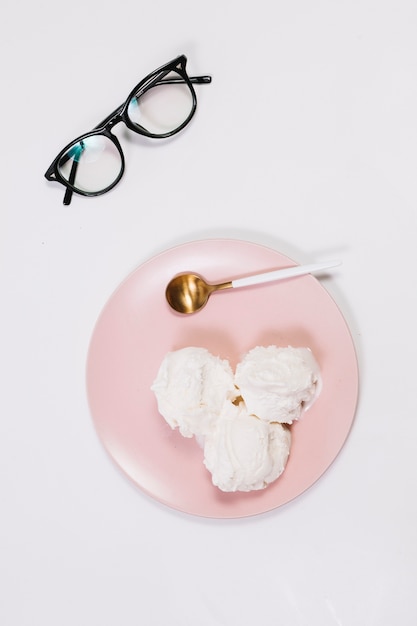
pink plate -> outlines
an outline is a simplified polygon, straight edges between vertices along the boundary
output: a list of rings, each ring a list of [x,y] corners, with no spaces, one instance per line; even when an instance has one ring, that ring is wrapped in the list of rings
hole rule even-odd
[[[221,518],[245,517],[271,510],[293,499],[312,485],[331,464],[344,444],[354,418],[358,392],[358,373],[356,355],[351,335],[344,319],[334,301],[315,277],[309,275],[284,281],[213,294],[206,308],[192,315],[175,314],[165,301],[165,287],[173,275],[185,271],[196,271],[213,283],[295,264],[292,260],[274,250],[249,242],[225,239],[210,239],[185,244],[166,251],[143,264],[124,280],[106,304],[95,326],[89,350],[87,366],[87,386],[90,409],[100,439],[115,462],[141,490],[157,500],[177,510],[206,517]],[[315,404],[292,429],[292,447],[287,467],[279,479],[262,491],[226,494],[214,487],[202,461],[202,451],[194,439],[186,439],[168,426],[158,412],[155,398],[150,388],[166,352],[193,345],[205,347],[215,354],[228,359],[234,367],[246,351],[257,345],[310,346],[321,367],[324,388]]]

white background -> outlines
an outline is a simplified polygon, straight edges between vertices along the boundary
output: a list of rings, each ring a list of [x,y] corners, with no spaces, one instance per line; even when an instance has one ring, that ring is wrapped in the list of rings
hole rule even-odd
[[[69,3],[4,1],[1,19],[1,244],[0,587],[0,623],[5,626],[139,626],[253,626],[414,626],[417,622],[416,372],[417,258],[417,4],[411,0],[187,1],[73,0]],[[321,479],[298,499],[269,513],[242,520],[209,520],[178,513],[148,498],[117,471],[96,436],[86,400],[85,367],[87,349],[96,318],[111,293],[129,272],[154,254],[179,243],[212,236],[234,237],[266,244],[302,263],[341,257],[344,266],[326,284],[349,324],[357,351],[360,370],[360,396],[354,426],[340,455]],[[92,127],[122,102],[137,81],[181,52],[187,54],[189,74],[212,74],[212,85],[198,87],[198,112],[189,127],[172,141],[141,141],[120,129],[127,162],[125,177],[113,192],[93,200],[75,197],[70,207],[63,207],[61,186],[46,182],[43,175],[56,153],[71,139]]]

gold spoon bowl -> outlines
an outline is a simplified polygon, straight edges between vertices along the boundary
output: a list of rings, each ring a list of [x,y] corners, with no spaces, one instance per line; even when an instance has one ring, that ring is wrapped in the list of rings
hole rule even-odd
[[[232,288],[232,281],[230,281],[216,285],[207,283],[200,275],[192,273],[181,274],[173,278],[166,287],[166,298],[169,304],[175,311],[185,314],[193,313],[199,310],[205,306],[211,294],[217,290]]]

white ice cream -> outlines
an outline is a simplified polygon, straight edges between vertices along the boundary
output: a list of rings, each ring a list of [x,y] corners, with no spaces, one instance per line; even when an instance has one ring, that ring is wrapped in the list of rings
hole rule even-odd
[[[213,485],[226,492],[261,490],[279,477],[284,470],[290,453],[291,435],[288,425],[300,418],[302,412],[312,404],[320,391],[320,369],[309,348],[282,348],[274,346],[264,347],[258,346],[248,352],[237,366],[234,374],[228,361],[213,355],[205,348],[187,347],[167,354],[162,362],[155,380],[151,388],[155,394],[159,411],[172,428],[177,428],[184,437],[196,437],[197,441],[204,450],[204,464],[211,474]]]
[[[197,347],[187,347],[182,349],[168,353],[163,360],[160,367],[156,378],[151,388],[155,394],[158,406],[158,410],[172,428],[178,428],[183,437],[204,436],[211,430],[213,421],[217,418],[226,400],[233,401],[236,396],[236,391],[233,372],[228,361],[213,355],[206,349]]]
[[[270,424],[249,414],[243,402],[239,406],[229,403],[225,404],[212,432],[205,438],[204,453],[204,463],[207,469],[211,472],[213,484],[223,491],[227,492],[260,490],[264,488],[279,477],[285,468],[290,451],[291,435],[289,429],[279,424]]]
[[[266,347],[258,346],[248,352],[237,366],[235,376],[235,382],[250,414],[254,415],[267,422],[277,422],[290,424],[300,418],[302,411],[310,406],[319,390],[320,384],[320,372],[319,367],[311,351],[307,348],[280,347],[272,346]]]

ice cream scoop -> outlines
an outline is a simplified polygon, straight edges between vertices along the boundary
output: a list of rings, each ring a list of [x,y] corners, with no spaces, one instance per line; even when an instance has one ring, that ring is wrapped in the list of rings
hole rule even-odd
[[[277,422],[290,424],[299,419],[306,409],[311,406],[319,394],[321,387],[320,368],[311,350],[303,347],[279,347],[272,345],[267,347],[263,346],[258,346],[250,350],[236,366],[235,383],[250,413],[267,422]]]
[[[183,314],[188,314],[196,312],[203,308],[206,304],[211,294],[216,291],[243,287],[268,282],[276,281],[316,272],[331,268],[340,265],[341,261],[329,261],[319,263],[303,265],[296,265],[276,270],[248,276],[238,279],[231,280],[217,284],[208,283],[203,277],[198,274],[192,273],[184,273],[176,276],[167,284],[165,295],[170,306],[176,311]]]
[[[225,404],[213,430],[207,436],[204,443],[204,464],[211,474],[213,484],[224,492],[249,491],[262,489],[279,477],[284,470],[290,453],[291,435],[290,430],[281,424],[270,424],[249,414],[243,402],[236,406],[230,403]]]
[[[159,411],[166,421],[173,429],[177,428],[184,437],[205,436],[226,401],[233,401],[236,396],[236,388],[234,384],[234,376],[229,362],[211,354],[207,349],[199,347],[187,347],[167,353],[162,362],[155,380],[151,387],[156,397]]]

